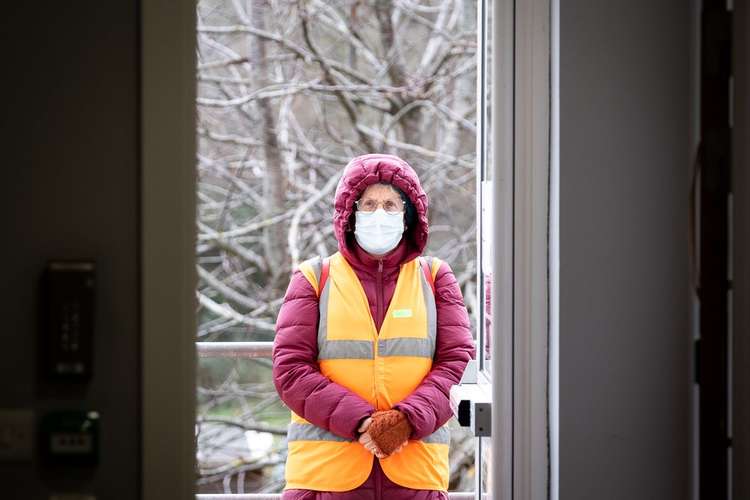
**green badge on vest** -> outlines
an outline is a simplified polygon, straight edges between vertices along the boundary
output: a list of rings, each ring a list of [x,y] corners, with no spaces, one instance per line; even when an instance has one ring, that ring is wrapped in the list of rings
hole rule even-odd
[[[395,309],[392,314],[394,318],[407,318],[412,317],[412,310],[410,309]]]

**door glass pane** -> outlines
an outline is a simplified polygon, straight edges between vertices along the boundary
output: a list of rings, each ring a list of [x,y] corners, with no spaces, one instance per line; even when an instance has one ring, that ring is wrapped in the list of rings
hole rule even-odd
[[[478,351],[480,362],[480,381],[494,381],[491,366],[492,353],[493,265],[495,250],[493,242],[494,230],[498,215],[495,210],[502,204],[495,203],[493,191],[494,176],[493,171],[493,143],[492,89],[493,53],[499,52],[494,50],[492,33],[493,23],[493,1],[482,1],[483,13],[478,35],[482,49],[480,53],[480,69],[478,73],[479,105],[481,111],[478,143],[480,163],[479,215],[480,223],[478,285],[481,316],[477,326],[480,329]],[[480,494],[477,498],[492,498],[491,471],[493,458],[492,437],[476,438],[476,466],[480,474],[475,486]],[[508,381],[498,380],[493,383],[504,383]],[[489,392],[492,387],[485,387]]]
[[[493,273],[492,265],[493,259],[492,230],[495,216],[492,196],[493,190],[492,157],[492,118],[491,114],[492,72],[492,1],[484,1],[483,29],[479,31],[480,41],[483,51],[480,55],[479,90],[480,108],[482,112],[480,126],[479,154],[480,162],[480,237],[479,290],[481,318],[480,325],[480,368],[490,374],[492,307],[492,299],[491,286]]]

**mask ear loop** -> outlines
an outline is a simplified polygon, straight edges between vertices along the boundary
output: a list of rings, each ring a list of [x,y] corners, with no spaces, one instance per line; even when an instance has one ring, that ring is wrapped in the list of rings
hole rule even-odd
[[[411,202],[403,191],[399,189],[399,195],[404,205],[404,229],[403,236],[405,236],[409,228],[408,221],[408,215],[409,211],[408,206],[413,205]]]
[[[356,203],[352,202],[351,206],[351,210],[344,224],[344,233],[354,233],[354,226],[351,221],[356,217],[355,214],[357,210],[356,207]]]
[[[350,207],[350,211],[344,226],[344,233],[354,233],[354,226],[352,223],[353,219],[355,219],[357,210],[356,201],[361,196],[362,192],[360,192],[351,197],[352,201]]]

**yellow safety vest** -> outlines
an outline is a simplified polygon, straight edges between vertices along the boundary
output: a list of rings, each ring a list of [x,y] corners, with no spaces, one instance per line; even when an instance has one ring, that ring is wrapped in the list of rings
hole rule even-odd
[[[329,259],[329,274],[322,290],[318,290],[321,262],[320,257],[303,262],[299,268],[319,295],[318,362],[322,374],[359,395],[379,410],[387,410],[413,392],[431,369],[436,340],[436,312],[434,295],[417,258],[401,265],[395,291],[378,335],[366,295],[357,276],[344,257],[338,252]],[[288,435],[288,454],[285,473],[286,489],[304,489],[322,491],[345,491],[353,489],[365,482],[371,471],[374,457],[361,443],[338,436],[309,422],[292,412]],[[450,433],[447,424],[420,440],[411,440],[401,451],[379,461],[388,479],[407,488],[447,491],[449,476],[449,447]],[[440,262],[434,258],[431,266],[433,281]]]

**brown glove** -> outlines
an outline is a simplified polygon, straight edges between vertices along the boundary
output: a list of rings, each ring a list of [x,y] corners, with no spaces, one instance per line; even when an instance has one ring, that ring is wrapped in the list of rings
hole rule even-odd
[[[378,411],[372,414],[372,422],[367,430],[371,437],[378,447],[384,454],[389,455],[395,451],[400,445],[407,441],[412,432],[412,428],[405,414],[398,410],[394,409],[385,411]]]

